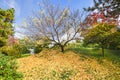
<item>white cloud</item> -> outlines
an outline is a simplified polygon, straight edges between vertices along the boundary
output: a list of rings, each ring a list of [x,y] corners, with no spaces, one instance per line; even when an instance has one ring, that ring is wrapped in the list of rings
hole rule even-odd
[[[8,6],[10,8],[14,8],[15,9],[15,13],[16,17],[20,16],[21,9],[17,2],[14,0],[4,0],[4,4]]]

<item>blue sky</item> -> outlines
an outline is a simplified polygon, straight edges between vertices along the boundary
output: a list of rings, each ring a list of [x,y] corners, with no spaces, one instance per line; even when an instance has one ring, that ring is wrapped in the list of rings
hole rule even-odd
[[[33,11],[38,10],[39,6],[38,4],[42,1],[40,0],[0,0],[0,8],[6,9],[11,8],[15,8],[15,23],[19,25],[20,25],[24,22],[25,18],[27,18],[29,16],[33,16],[32,10]],[[60,2],[62,6],[68,6],[72,9],[74,10],[75,9],[80,9],[81,10],[85,7],[92,6],[93,4],[93,0],[50,0],[51,2],[55,4],[59,1]]]
[[[37,10],[38,12],[39,6],[39,2],[40,4],[42,0],[0,0],[0,8],[4,9],[13,8],[15,9],[15,24],[17,24],[15,27],[16,32],[17,30],[21,30],[19,28],[19,26],[23,25],[24,20],[28,18],[26,17],[32,16],[33,16],[33,15],[32,11],[36,11]],[[72,10],[79,9],[80,11],[84,9],[83,8],[90,6],[94,5],[93,4],[93,0],[51,0],[49,1],[53,3],[53,4],[57,5],[58,1],[59,1],[62,7],[66,6],[70,6],[68,7]]]

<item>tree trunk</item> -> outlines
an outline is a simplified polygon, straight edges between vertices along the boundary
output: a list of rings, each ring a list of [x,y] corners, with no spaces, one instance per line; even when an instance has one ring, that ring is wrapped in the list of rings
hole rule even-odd
[[[60,48],[61,46],[61,52],[64,52],[64,46],[61,45]]]
[[[75,47],[76,49],[76,43],[74,43]]]
[[[104,45],[102,43],[102,55],[104,58]]]

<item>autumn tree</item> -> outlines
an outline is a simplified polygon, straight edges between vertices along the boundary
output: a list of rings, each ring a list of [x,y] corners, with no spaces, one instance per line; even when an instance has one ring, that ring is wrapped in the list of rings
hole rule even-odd
[[[110,41],[113,37],[111,37],[112,34],[116,32],[117,20],[111,17],[106,17],[103,12],[94,12],[90,14],[86,17],[85,22],[87,26],[88,24],[88,26],[86,29],[87,34],[86,32],[85,36],[85,42],[86,44],[95,43],[99,43],[97,44],[101,45],[103,57],[104,55],[104,49],[106,45],[109,45]]]
[[[84,36],[88,34],[89,34],[90,29],[94,27],[96,25],[100,23],[111,24],[117,25],[118,23],[117,24],[117,19],[115,19],[112,17],[106,17],[103,12],[94,12],[88,15],[87,16],[84,21],[83,23],[85,27],[84,27],[83,31],[84,30],[82,33]],[[116,32],[116,27],[114,29]]]
[[[10,35],[14,34],[13,33],[13,30],[12,23],[14,19],[14,9],[13,8],[6,10],[4,10],[0,8],[0,47],[4,46],[6,43],[9,36]]]
[[[120,12],[120,0],[93,0],[94,4],[92,7],[84,8],[85,11],[92,12],[93,15],[95,12],[96,11],[98,15],[99,12],[102,17],[103,15],[104,20],[102,19],[105,23],[107,20],[110,24],[112,22],[113,24],[115,20],[116,23],[114,23],[118,25],[116,26],[118,31],[120,30],[120,19],[119,21],[120,17],[120,14],[119,16]],[[91,17],[91,14],[90,15]]]
[[[109,46],[113,43],[115,43],[115,44],[117,43],[113,41],[119,41],[118,36],[117,38],[114,36],[112,35],[116,35],[114,34],[118,33],[116,28],[117,28],[118,23],[117,19],[120,13],[120,1],[118,0],[93,0],[94,2],[94,6],[92,7],[86,8],[85,10],[90,12],[91,11],[93,12],[89,15],[87,17],[85,21],[85,23],[92,29],[88,29],[86,30],[88,33],[85,38],[85,41],[88,43],[96,43],[100,44],[102,48],[102,53],[104,57],[104,49],[106,45],[110,45]],[[111,42],[111,39],[115,39],[113,40]]]
[[[103,22],[107,22],[106,21],[110,23],[112,22],[113,24],[115,20],[117,23],[117,25],[119,25],[120,22],[118,20],[120,12],[120,0],[93,0],[94,4],[92,7],[84,8],[85,11],[92,12],[92,15],[96,15],[96,12],[98,16],[102,16],[100,17],[105,19],[102,19]],[[118,26],[116,26],[119,30],[120,28],[119,26]],[[91,14],[90,15],[91,17]],[[95,22],[95,19],[94,20]]]
[[[88,24],[90,25],[88,26],[93,26],[99,23],[102,23],[113,24],[117,25],[117,19],[115,19],[112,17],[106,17],[107,13],[105,16],[103,12],[94,12],[90,14],[86,17],[85,21],[87,25]]]
[[[34,17],[30,18],[29,17],[28,23],[26,29],[28,35],[29,32],[29,35],[33,36],[35,39],[37,36],[37,39],[41,39],[42,40],[46,39],[56,44],[60,47],[61,47],[61,51],[63,52],[64,51],[64,47],[65,47],[67,43],[74,39],[75,39],[76,35],[81,31],[81,27],[80,25],[83,14],[81,13],[77,10],[72,12],[71,10],[70,12],[70,9],[66,7],[62,8],[61,9],[60,4],[56,5],[53,4],[46,0],[46,1],[44,0],[42,4],[41,6],[40,4],[40,8],[37,14],[37,10],[35,13],[34,11]]]

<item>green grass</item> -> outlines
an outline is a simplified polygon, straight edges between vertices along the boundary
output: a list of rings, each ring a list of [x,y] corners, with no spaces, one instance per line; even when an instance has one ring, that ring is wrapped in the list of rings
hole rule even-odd
[[[103,58],[101,48],[86,48],[83,47],[79,48],[70,48],[66,50],[71,50],[75,52],[77,54],[82,54],[90,57],[99,58]],[[105,55],[104,59],[106,59],[112,61],[114,63],[119,63],[120,65],[120,50],[113,50],[105,49]]]
[[[22,58],[23,57],[27,57],[31,55],[28,53],[26,54],[22,54],[21,57]]]

